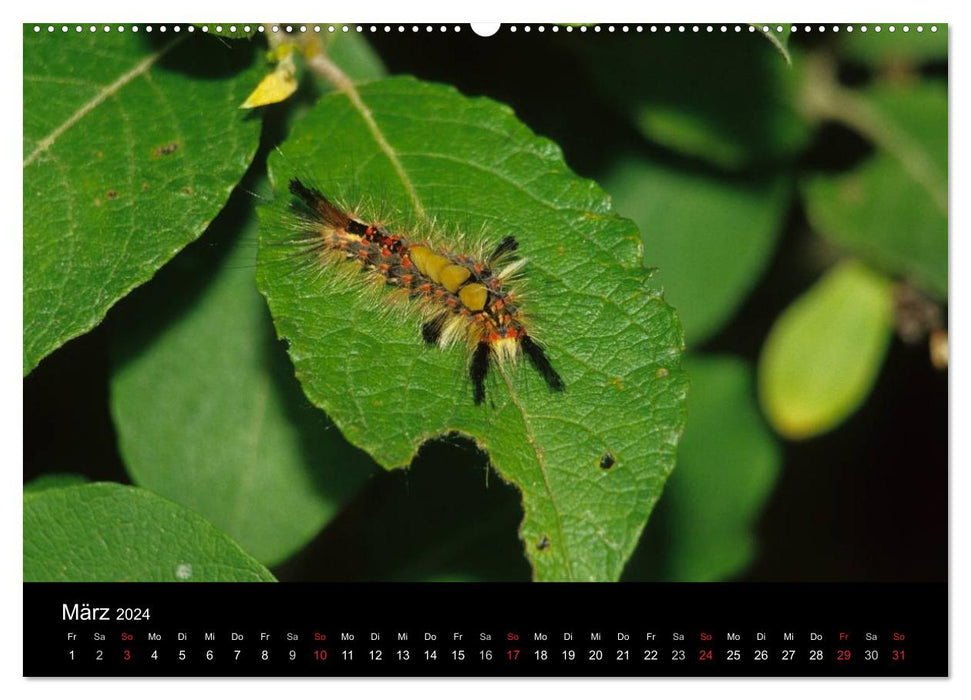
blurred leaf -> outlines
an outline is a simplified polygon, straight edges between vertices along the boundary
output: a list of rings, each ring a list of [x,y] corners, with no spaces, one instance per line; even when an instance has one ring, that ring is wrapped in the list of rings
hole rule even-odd
[[[41,359],[68,340],[93,328],[117,300],[145,281],[187,243],[199,236],[223,205],[255,154],[261,123],[238,110],[238,106],[259,79],[250,44],[226,44],[210,37],[182,35],[151,44],[150,37],[118,32],[69,35],[35,33],[24,27],[24,343],[23,372],[28,373]]]
[[[661,542],[662,556],[651,558],[648,546],[639,548],[624,575],[627,580],[720,581],[741,573],[751,562],[757,550],[755,527],[780,472],[782,454],[756,405],[754,374],[746,362],[733,357],[688,355],[684,364],[691,378],[688,425],[679,447],[678,464],[667,486],[663,497],[643,536],[644,543]]]
[[[82,484],[87,482],[87,477],[81,474],[69,473],[53,473],[42,475],[25,484],[23,488],[24,493],[39,493],[43,490],[61,488]]]
[[[645,137],[679,152],[731,169],[792,157],[808,142],[809,128],[793,107],[799,73],[778,59],[775,47],[752,32],[720,34],[688,33],[605,37],[599,44],[591,38],[592,67],[602,86],[628,112]]]
[[[902,87],[881,86],[860,94],[866,111],[859,117],[873,123],[873,130],[883,135],[882,149],[849,172],[834,174],[811,174],[805,180],[803,190],[809,219],[814,228],[843,247],[890,273],[910,278],[920,286],[940,298],[946,298],[948,274],[947,207],[947,95],[944,87],[934,82]]]
[[[677,310],[689,345],[696,346],[716,332],[731,318],[758,280],[773,252],[789,200],[790,188],[784,176],[741,179],[718,178],[645,160],[627,159],[618,164],[602,183],[613,196],[618,212],[633,219],[639,228],[644,242],[646,263],[659,268],[666,299]]]
[[[364,37],[356,32],[351,31],[347,33],[339,33],[325,38],[325,50],[327,55],[336,65],[340,66],[344,73],[355,82],[362,82],[379,79],[386,76],[386,70],[379,56]]]
[[[790,67],[792,64],[792,57],[788,47],[791,34],[791,24],[785,23],[781,24],[775,23],[752,23],[751,26],[755,27],[777,50]],[[769,27],[768,32],[763,29],[765,26]],[[777,31],[778,26],[782,28],[782,31]]]
[[[779,433],[791,439],[802,439],[814,436],[835,427],[855,411],[868,395],[879,371],[892,333],[893,321],[893,287],[886,278],[855,262],[844,262],[831,271],[788,307],[776,321],[765,344],[759,362],[759,389],[761,404],[770,422]]]
[[[948,45],[948,29],[946,24],[935,25],[923,24],[923,32],[916,31],[917,24],[894,24],[895,32],[889,32],[890,25],[875,25],[867,24],[868,31],[863,33],[857,25],[852,32],[841,32],[839,36],[839,56],[843,58],[872,65],[905,64],[920,64],[937,61],[947,61]],[[910,31],[902,32],[904,26],[909,26]],[[931,26],[936,26],[938,31],[932,31]],[[877,26],[881,28],[880,32],[874,31]]]
[[[274,581],[270,572],[246,554],[231,540],[194,512],[144,490],[112,483],[103,482],[25,493],[23,499],[23,577],[25,582],[152,581]]]
[[[120,310],[119,328],[114,337],[118,360],[111,376],[111,408],[124,461],[134,482],[199,512],[267,566],[282,561],[313,538],[372,473],[373,463],[344,441],[337,429],[302,396],[283,348],[275,339],[269,315],[254,282],[257,219],[250,200],[231,204],[212,227],[207,239],[230,236],[229,251],[197,245],[186,251]]]
[[[539,321],[538,335],[567,386],[565,393],[551,393],[536,372],[522,363],[514,370],[490,372],[485,405],[474,407],[467,377],[467,353],[457,348],[447,352],[423,346],[417,315],[406,321],[381,313],[382,303],[338,275],[318,274],[292,253],[293,232],[285,226],[286,196],[262,217],[258,282],[269,303],[279,335],[290,341],[290,355],[307,396],[330,415],[346,436],[388,469],[408,465],[420,445],[434,436],[457,432],[471,437],[487,453],[499,474],[522,490],[525,515],[520,532],[538,580],[616,580],[674,463],[675,445],[683,425],[684,377],[678,366],[683,339],[674,313],[646,283],[637,229],[613,213],[603,190],[569,172],[556,145],[535,136],[504,106],[484,98],[469,99],[444,86],[398,77],[361,86],[358,103],[343,94],[329,94],[295,127],[280,156],[271,156],[271,171],[279,194],[290,176],[309,174],[326,193],[346,194],[349,189],[379,199],[385,211],[399,212],[397,231],[414,221],[420,236],[434,219],[440,230],[476,232],[486,225],[489,241],[515,234],[529,263],[525,273],[531,292],[528,308]],[[613,469],[600,469],[601,458],[609,451],[616,459]]]

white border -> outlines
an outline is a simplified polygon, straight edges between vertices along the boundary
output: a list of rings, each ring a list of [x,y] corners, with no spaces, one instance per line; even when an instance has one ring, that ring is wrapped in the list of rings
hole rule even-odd
[[[885,680],[809,681],[763,680],[713,681],[659,680],[468,681],[296,680],[39,681],[22,679],[21,505],[22,423],[22,337],[8,329],[22,327],[22,244],[22,173],[14,167],[20,158],[17,135],[22,133],[22,39],[19,25],[25,22],[66,21],[86,23],[123,16],[127,22],[157,22],[163,18],[224,19],[268,19],[280,6],[286,8],[284,19],[395,23],[460,22],[605,22],[635,23],[693,22],[734,24],[749,19],[793,20],[797,22],[952,22],[950,67],[951,113],[968,114],[967,56],[971,45],[962,43],[963,21],[954,26],[958,4],[933,0],[854,5],[833,0],[816,0],[786,7],[773,2],[635,4],[624,0],[546,0],[526,4],[520,0],[491,0],[475,8],[451,1],[360,2],[297,1],[274,6],[250,0],[204,6],[197,1],[173,0],[162,5],[145,3],[120,5],[97,0],[82,3],[55,2],[17,6],[5,32],[10,48],[4,56],[6,94],[10,102],[3,111],[3,189],[8,219],[13,216],[12,232],[5,234],[0,281],[3,287],[3,386],[2,443],[11,463],[5,466],[2,551],[4,598],[18,602],[13,619],[2,635],[3,682],[19,695],[59,699],[76,695],[137,694],[138,698],[207,697],[231,692],[234,698],[262,698],[269,692],[377,696],[399,698],[455,698],[495,700],[495,695],[553,695],[559,698],[585,698],[605,692],[619,698],[666,694],[680,698],[723,696],[809,698],[836,693],[836,697],[878,694],[881,700],[922,696],[966,697],[971,687],[967,665],[971,656],[969,604],[963,595],[954,595],[968,582],[968,509],[960,507],[968,490],[971,453],[967,429],[954,432],[951,476],[951,681]],[[968,270],[968,244],[960,232],[951,238],[950,352],[953,420],[956,425],[969,425],[969,373],[960,366],[967,328],[968,281],[954,270]],[[964,231],[968,153],[968,138],[957,128],[951,133],[951,231]]]

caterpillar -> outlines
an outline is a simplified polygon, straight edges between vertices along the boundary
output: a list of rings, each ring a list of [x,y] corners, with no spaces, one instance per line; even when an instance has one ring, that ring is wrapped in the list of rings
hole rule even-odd
[[[518,296],[511,286],[527,261],[516,255],[519,245],[513,236],[504,237],[487,257],[482,252],[461,253],[444,250],[427,241],[389,232],[385,226],[361,220],[297,177],[289,180],[290,205],[300,228],[310,234],[308,250],[324,260],[331,260],[339,264],[357,264],[361,272],[400,290],[412,300],[422,315],[421,336],[425,343],[447,349],[456,344],[464,344],[470,355],[468,370],[474,405],[481,405],[485,399],[486,379],[491,366],[515,363],[523,354],[553,392],[562,392],[566,387],[540,344],[529,334],[527,321]]]

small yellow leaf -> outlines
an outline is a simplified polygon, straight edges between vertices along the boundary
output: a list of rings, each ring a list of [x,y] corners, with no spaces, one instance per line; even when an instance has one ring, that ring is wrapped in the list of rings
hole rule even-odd
[[[282,102],[295,92],[298,86],[295,68],[292,57],[288,57],[281,61],[273,72],[265,76],[256,88],[242,104],[241,108],[248,109]]]

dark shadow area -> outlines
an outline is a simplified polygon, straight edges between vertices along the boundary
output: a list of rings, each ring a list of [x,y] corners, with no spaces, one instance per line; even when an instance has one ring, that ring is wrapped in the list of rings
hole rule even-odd
[[[265,50],[265,42],[259,38],[252,40],[236,40],[203,33],[199,28],[188,34],[184,26],[178,35],[173,30],[173,25],[165,25],[166,32],[159,31],[162,25],[153,25],[153,32],[140,34],[142,40],[154,51],[160,50],[174,41],[181,43],[166,53],[159,62],[159,66],[167,70],[183,73],[195,79],[208,80],[220,80],[234,75],[250,67],[259,52]]]
[[[474,580],[495,581],[529,580],[531,574],[516,532],[522,515],[518,490],[502,482],[487,466],[486,457],[466,439],[450,437],[424,444],[410,468],[381,474],[299,554],[273,572],[283,580],[372,581]]]

